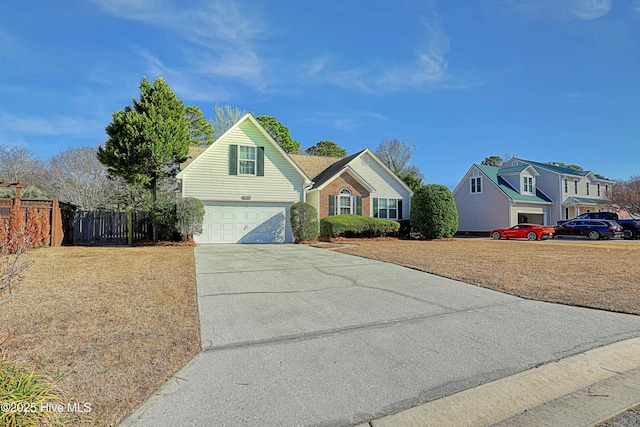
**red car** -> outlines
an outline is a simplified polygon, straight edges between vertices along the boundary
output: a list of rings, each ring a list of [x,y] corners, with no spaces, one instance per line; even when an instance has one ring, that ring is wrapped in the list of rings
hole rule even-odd
[[[521,238],[525,238],[529,240],[546,239],[553,236],[555,229],[551,227],[534,224],[522,223],[524,224],[518,224],[510,228],[504,229],[498,229],[491,231],[490,236],[494,239],[498,239]]]

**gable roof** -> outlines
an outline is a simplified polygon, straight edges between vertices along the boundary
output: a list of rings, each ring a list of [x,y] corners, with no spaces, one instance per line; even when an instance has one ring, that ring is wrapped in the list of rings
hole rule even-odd
[[[526,165],[513,166],[513,167],[506,168],[500,167],[498,171],[498,175],[517,174],[518,174],[523,171],[529,169],[531,169],[535,175],[540,175],[537,171],[533,166],[524,164]]]
[[[499,189],[503,192],[511,199],[517,201],[536,203],[553,203],[551,199],[538,189],[536,187],[536,194],[529,195],[521,194],[517,191],[504,179],[498,175],[500,168],[496,167],[476,164],[473,166],[478,169]]]
[[[361,151],[341,159],[335,162],[321,172],[313,178],[314,184],[312,189],[318,188],[331,179],[339,172],[344,168],[354,159],[366,150]]]
[[[369,155],[370,159],[374,161],[387,172],[389,176],[406,190],[411,196],[415,193],[383,163],[380,160],[370,149],[367,148],[344,158],[340,158],[313,177],[314,185],[308,190],[317,190],[343,172],[347,172],[364,186],[372,191],[376,191],[370,183],[369,183],[360,175],[350,165],[355,159],[365,154]],[[301,157],[310,157],[308,156],[298,156]]]
[[[538,167],[557,173],[561,175],[571,175],[585,177],[591,175],[592,180],[596,179],[602,181],[609,182],[613,182],[615,181],[604,178],[597,177],[595,173],[589,170],[585,170],[581,171],[566,167],[556,165],[548,163],[544,163],[517,158],[513,159],[530,164],[531,166]]]
[[[185,161],[182,170],[178,173],[177,178],[181,179],[192,164],[198,162],[202,158],[201,154],[211,149],[226,138],[246,121],[250,121],[269,143],[271,143],[274,147],[283,157],[305,180],[305,186],[311,185],[311,181],[307,174],[301,169],[272,137],[254,117],[251,113],[248,113],[237,122],[222,135],[207,147],[194,147],[193,153],[190,149],[189,153],[197,154],[190,162]],[[205,148],[198,153],[198,148]]]

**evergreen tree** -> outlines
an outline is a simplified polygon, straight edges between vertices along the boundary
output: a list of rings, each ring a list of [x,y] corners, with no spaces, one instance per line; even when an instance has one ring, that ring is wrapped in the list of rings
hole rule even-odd
[[[110,175],[123,177],[129,184],[141,184],[152,192],[152,201],[156,200],[157,186],[160,178],[177,174],[177,164],[186,160],[189,145],[191,140],[185,106],[176,96],[163,78],[156,79],[152,84],[144,77],[140,84],[140,100],[133,99],[133,105],[113,113],[113,120],[106,128],[106,132],[109,137],[104,146],[98,149],[98,159],[107,167]]]

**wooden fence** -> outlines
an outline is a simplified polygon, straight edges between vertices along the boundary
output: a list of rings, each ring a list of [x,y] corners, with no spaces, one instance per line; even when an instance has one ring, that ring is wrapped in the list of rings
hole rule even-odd
[[[64,211],[71,209],[71,205],[60,202],[55,198],[50,200],[20,199],[0,198],[0,219],[4,218],[8,219],[12,208],[16,206],[25,211],[29,208],[34,207],[40,210],[46,210],[49,224],[50,234],[50,246],[58,246],[63,243],[64,233],[64,225],[63,221]]]
[[[65,240],[65,244],[76,245],[130,245],[145,240],[151,239],[151,228],[149,218],[149,212],[122,212],[100,211],[77,211],[70,213],[68,234],[70,238]]]

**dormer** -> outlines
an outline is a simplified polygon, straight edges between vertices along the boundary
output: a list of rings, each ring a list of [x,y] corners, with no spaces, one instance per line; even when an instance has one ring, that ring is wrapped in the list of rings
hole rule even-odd
[[[535,168],[528,164],[522,164],[514,165],[513,162],[507,167],[502,167],[498,170],[497,175],[508,183],[514,190],[523,195],[535,195],[536,182],[535,182],[536,178],[539,174]]]

